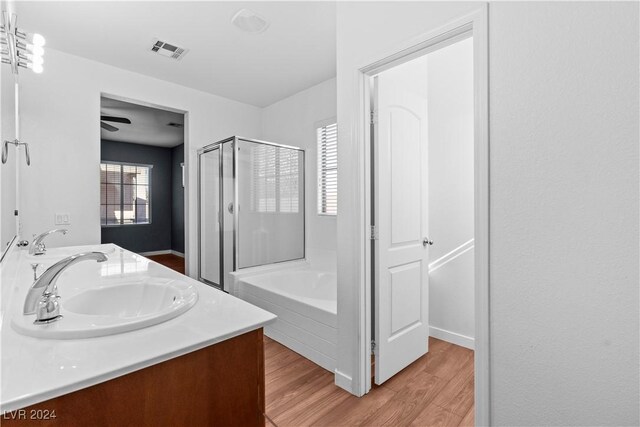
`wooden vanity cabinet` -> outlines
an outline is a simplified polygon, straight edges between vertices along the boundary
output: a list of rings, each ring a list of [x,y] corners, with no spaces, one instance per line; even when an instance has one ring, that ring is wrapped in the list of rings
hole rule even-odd
[[[19,410],[3,414],[1,422],[2,426],[139,426],[265,426],[265,387],[263,333],[261,328],[242,335],[102,383],[24,408],[23,419]],[[55,410],[55,418],[41,419],[51,412]]]

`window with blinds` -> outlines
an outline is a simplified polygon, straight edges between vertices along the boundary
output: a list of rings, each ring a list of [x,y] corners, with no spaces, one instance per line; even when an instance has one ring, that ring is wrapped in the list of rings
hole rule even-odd
[[[151,224],[150,208],[151,166],[117,163],[101,163],[100,185],[101,191],[101,225]]]
[[[251,148],[252,174],[251,199],[251,211],[265,213],[299,213],[300,153],[296,150],[263,144],[257,144]]]
[[[317,128],[318,168],[318,214],[323,215],[337,215],[337,123],[327,125]]]

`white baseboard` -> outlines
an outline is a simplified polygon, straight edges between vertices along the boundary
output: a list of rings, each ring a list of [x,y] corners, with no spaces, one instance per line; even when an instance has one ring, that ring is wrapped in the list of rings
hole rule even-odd
[[[454,344],[473,350],[475,346],[474,343],[474,338],[466,336],[453,332],[442,329],[436,327],[430,326],[429,331],[430,336]]]
[[[335,384],[339,387],[345,390],[350,393],[354,393],[352,388],[353,384],[352,378],[336,369],[335,372]]]
[[[146,256],[151,256],[160,255],[171,254],[171,250],[169,249],[167,250],[151,251],[147,252],[143,252],[139,253],[139,255]]]
[[[184,254],[180,252],[174,251],[170,249],[165,250],[153,251],[139,253],[139,255],[145,256],[149,256],[162,255],[171,254],[184,258]]]

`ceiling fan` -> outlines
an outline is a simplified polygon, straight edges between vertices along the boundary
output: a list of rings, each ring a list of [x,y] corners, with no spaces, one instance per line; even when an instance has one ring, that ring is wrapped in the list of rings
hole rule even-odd
[[[131,122],[128,118],[122,117],[113,116],[101,115],[100,120],[100,124],[101,128],[111,132],[114,132],[120,129],[105,122],[113,122],[120,123],[131,124]]]

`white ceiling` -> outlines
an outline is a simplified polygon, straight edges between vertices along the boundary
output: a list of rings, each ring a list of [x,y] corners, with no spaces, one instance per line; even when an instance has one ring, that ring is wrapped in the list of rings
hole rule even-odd
[[[184,125],[184,115],[182,114],[102,97],[101,102],[101,115],[115,116],[128,118],[132,124],[128,124],[106,121],[104,122],[120,129],[116,132],[111,132],[101,128],[101,139],[124,142],[165,147],[172,147],[182,144],[184,140],[184,128],[178,128],[166,125],[172,122]],[[96,126],[100,125],[96,121]]]
[[[313,1],[309,2],[197,2],[175,1],[163,2],[111,1],[105,2],[49,1],[17,2],[19,26],[29,31],[42,33],[46,38],[48,47],[260,107],[266,106],[335,76],[336,71],[335,38],[336,23],[334,2]],[[249,8],[266,18],[270,23],[269,29],[260,34],[243,33],[231,23],[232,16],[241,8]],[[179,62],[149,51],[154,37],[190,50]]]

